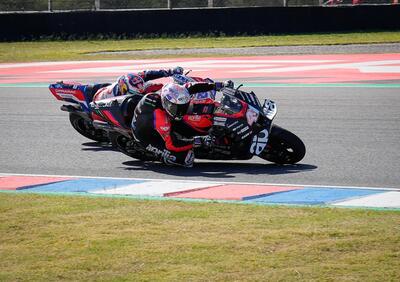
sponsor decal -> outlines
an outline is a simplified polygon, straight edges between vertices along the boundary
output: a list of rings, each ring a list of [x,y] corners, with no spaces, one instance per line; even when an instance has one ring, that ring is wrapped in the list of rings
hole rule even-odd
[[[237,131],[239,129],[243,127],[243,124],[240,124],[232,129],[233,131]]]
[[[176,157],[171,154],[171,152],[165,149],[163,150],[157,149],[159,148],[154,147],[150,144],[145,148],[150,152],[151,152],[160,157],[166,160],[172,161],[176,161]]]
[[[188,119],[191,121],[197,121],[201,120],[201,116],[197,115],[192,115],[188,116]]]
[[[55,89],[56,93],[61,95],[62,94],[67,94],[74,95],[76,92],[76,90],[64,89]]]
[[[204,106],[202,111],[203,113],[207,113],[209,109],[209,107],[208,106]]]
[[[250,153],[257,155],[258,155],[263,151],[267,144],[269,134],[267,129],[265,129],[263,130],[253,137],[252,143],[250,147]]]
[[[247,126],[245,127],[238,132],[238,134],[241,134],[249,130],[249,126]]]
[[[216,126],[220,126],[224,127],[225,126],[225,122],[214,122],[213,125]]]
[[[229,128],[230,128],[236,125],[239,121],[236,121],[227,126]]]
[[[245,134],[241,137],[242,140],[248,137],[251,133],[252,132],[249,132]]]
[[[193,150],[190,150],[187,155],[184,162],[186,166],[192,166],[194,161],[194,155]]]
[[[249,105],[249,107],[246,113],[246,117],[247,121],[250,126],[257,121],[257,120],[259,116],[259,111],[254,108],[253,107]]]
[[[74,95],[72,94],[59,94],[60,97],[64,99],[70,99],[77,102],[78,103],[82,104],[87,107],[88,106],[86,102],[87,101],[81,100]],[[69,102],[71,102],[70,100]]]
[[[271,120],[274,118],[277,112],[277,108],[275,102],[274,102],[270,100],[266,99],[264,103],[263,111],[267,118]]]
[[[221,117],[214,117],[214,120],[213,125],[217,126],[221,126],[225,127],[226,125],[227,118]]]
[[[169,131],[170,130],[170,126],[160,126],[160,129],[163,131]]]
[[[225,122],[227,121],[227,118],[223,117],[216,117],[218,116],[214,117],[215,122],[216,121]]]

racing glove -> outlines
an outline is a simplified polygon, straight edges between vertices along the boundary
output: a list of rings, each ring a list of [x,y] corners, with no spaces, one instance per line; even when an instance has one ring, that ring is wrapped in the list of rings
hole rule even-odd
[[[205,136],[195,136],[193,139],[193,147],[197,148],[201,147],[206,148],[210,148],[213,143],[214,143],[216,137],[207,135]]]
[[[234,86],[234,82],[231,80],[226,80],[228,81],[220,82],[215,82],[215,90],[217,91],[221,90],[221,89],[226,87],[227,88],[232,88],[233,90]]]
[[[168,72],[170,75],[179,74],[177,75],[182,75],[184,71],[184,69],[182,67],[178,66],[172,69],[169,69]]]

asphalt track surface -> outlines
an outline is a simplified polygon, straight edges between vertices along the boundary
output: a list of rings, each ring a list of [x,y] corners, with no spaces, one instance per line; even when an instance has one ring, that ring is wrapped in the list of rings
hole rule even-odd
[[[374,80],[370,82],[358,83],[350,87],[347,83],[329,87],[317,83],[312,85],[282,84],[278,87],[273,87],[269,84],[260,84],[252,88],[261,99],[268,98],[276,101],[278,105],[278,113],[275,122],[298,135],[306,143],[307,152],[305,157],[298,165],[282,166],[269,163],[257,157],[247,161],[215,161],[199,160],[192,169],[168,167],[158,163],[145,163],[130,158],[115,150],[108,145],[93,142],[78,134],[69,123],[68,114],[59,110],[61,103],[55,99],[44,85],[31,87],[26,84],[7,86],[11,79],[20,80],[18,74],[11,78],[6,75],[0,76],[4,83],[0,87],[0,173],[137,178],[152,179],[176,179],[233,182],[268,183],[314,185],[400,188],[400,104],[398,67],[392,65],[400,62],[394,60],[385,69],[393,70],[389,80],[380,81],[379,69]],[[335,77],[340,74],[333,70],[319,75],[328,82],[332,82],[328,75]],[[89,77],[82,77],[82,81],[103,81]],[[375,65],[368,65],[369,71],[374,71]],[[346,69],[340,78],[345,79],[347,74]],[[234,81],[247,81],[237,76]],[[322,70],[316,70],[316,75],[320,74]],[[270,79],[276,79],[272,73]]]
[[[307,155],[299,165],[289,166],[278,166],[257,158],[247,161],[198,161],[194,168],[188,169],[169,167],[158,164],[140,162],[113,150],[108,145],[92,142],[76,133],[69,123],[67,114],[59,110],[60,103],[51,96],[46,88],[30,88],[6,87],[0,89],[0,144],[1,148],[0,169],[1,173],[96,176],[160,179],[175,179],[264,183],[390,187],[400,188],[400,103],[399,88],[299,88],[295,87],[267,88],[257,88],[257,94],[261,97],[268,97],[278,102],[279,110],[276,123],[298,134],[305,142],[307,149]]]

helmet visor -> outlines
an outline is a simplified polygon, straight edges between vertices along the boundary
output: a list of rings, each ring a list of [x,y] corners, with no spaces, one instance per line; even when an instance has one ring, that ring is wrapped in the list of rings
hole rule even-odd
[[[181,119],[187,112],[189,105],[189,103],[183,104],[179,104],[167,103],[166,108],[165,110],[173,117],[176,119]]]

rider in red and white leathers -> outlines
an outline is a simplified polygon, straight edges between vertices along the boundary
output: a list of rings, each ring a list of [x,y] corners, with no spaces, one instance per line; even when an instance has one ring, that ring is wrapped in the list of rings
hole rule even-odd
[[[120,76],[117,81],[107,86],[101,88],[94,93],[93,101],[98,101],[104,99],[111,98],[117,96],[128,94],[128,93],[135,94],[139,93],[144,95],[148,93],[156,92],[162,88],[163,84],[157,83],[148,83],[148,81],[183,73],[183,67],[175,67],[174,69],[164,70],[148,70],[137,73],[130,73]]]

